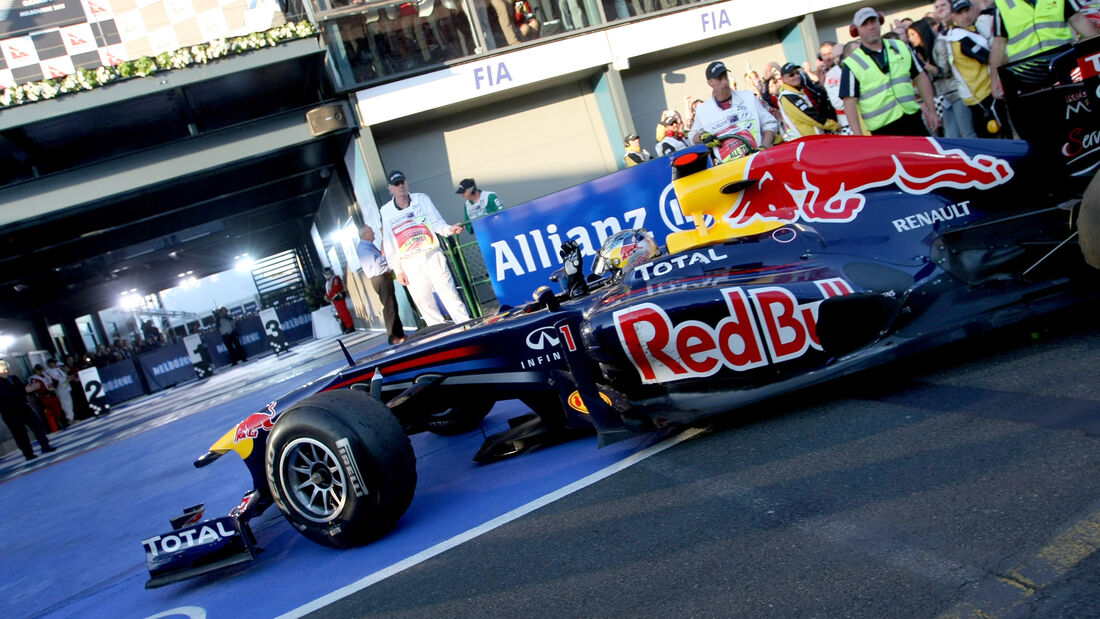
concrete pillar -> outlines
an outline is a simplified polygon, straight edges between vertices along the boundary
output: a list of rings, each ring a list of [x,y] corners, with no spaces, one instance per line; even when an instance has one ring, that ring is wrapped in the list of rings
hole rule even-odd
[[[605,70],[594,78],[592,84],[593,91],[606,132],[610,149],[616,160],[616,167],[622,170],[625,166],[623,159],[624,153],[623,138],[630,133],[634,132],[633,119],[619,70],[610,64]]]
[[[779,34],[786,61],[800,65],[806,61],[816,59],[819,45],[816,23],[813,14],[807,14],[795,22],[780,29]]]

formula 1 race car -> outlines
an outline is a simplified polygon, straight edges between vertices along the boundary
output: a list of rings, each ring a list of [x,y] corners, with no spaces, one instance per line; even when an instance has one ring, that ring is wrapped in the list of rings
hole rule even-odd
[[[383,352],[355,360],[347,350],[348,367],[295,390],[239,422],[194,463],[202,467],[232,450],[242,457],[256,485],[228,516],[203,522],[201,505],[190,508],[172,523],[173,531],[144,541],[152,588],[254,558],[255,542],[247,522],[274,503],[306,538],[335,548],[361,545],[386,534],[408,508],[416,486],[415,458],[407,434],[424,431],[453,435],[477,428],[495,402],[518,398],[533,411],[486,441],[474,458],[486,462],[594,429],[601,446],[640,432],[685,424],[1077,302],[1100,291],[1078,245],[1076,221],[1092,168],[1022,141],[878,137],[818,136],[783,144],[725,164],[711,166],[702,146],[676,153],[671,160],[672,184],[684,214],[696,227],[667,236],[663,250],[645,231],[628,229],[608,239],[597,256],[593,275],[584,276],[579,245],[565,242],[557,292],[545,286],[523,307],[502,307],[498,314],[423,333]]]

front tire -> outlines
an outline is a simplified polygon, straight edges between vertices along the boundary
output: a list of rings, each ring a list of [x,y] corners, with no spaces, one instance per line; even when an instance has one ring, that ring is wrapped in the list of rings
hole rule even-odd
[[[339,390],[315,394],[297,404],[278,418],[267,442],[266,469],[269,485],[275,502],[289,522],[311,541],[335,548],[346,548],[365,544],[387,533],[407,509],[413,497],[417,478],[415,458],[411,445],[400,424],[388,407],[366,394],[351,390]]]

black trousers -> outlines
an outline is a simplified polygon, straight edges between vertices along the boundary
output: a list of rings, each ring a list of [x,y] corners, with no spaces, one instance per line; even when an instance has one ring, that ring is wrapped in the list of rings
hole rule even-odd
[[[0,410],[0,415],[10,430],[18,447],[26,458],[33,456],[33,450],[27,432],[27,428],[31,429],[43,450],[51,449],[42,421],[35,412],[26,405],[6,407]]]
[[[405,334],[398,312],[393,273],[388,272],[370,278],[371,284],[381,300],[383,305],[383,316],[387,333],[391,342],[395,338],[403,338]]]
[[[924,124],[921,112],[918,112],[910,114],[906,114],[894,121],[872,132],[872,135],[918,136],[929,136],[928,130]]]
[[[239,362],[243,362],[247,361],[244,350],[239,341],[238,335],[235,332],[222,335],[231,364],[234,365]]]

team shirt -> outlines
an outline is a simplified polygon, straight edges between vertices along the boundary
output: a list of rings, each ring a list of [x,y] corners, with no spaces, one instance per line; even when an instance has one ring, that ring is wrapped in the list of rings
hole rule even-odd
[[[383,251],[386,256],[395,257],[394,270],[401,273],[400,261],[426,254],[438,248],[439,244],[437,234],[450,235],[450,227],[439,213],[433,202],[425,193],[410,193],[410,206],[402,209],[396,206],[393,199],[384,204],[380,210],[382,229]]]
[[[693,143],[696,136],[706,131],[721,139],[735,134],[748,138],[754,146],[760,147],[764,131],[771,131],[778,134],[778,121],[763,106],[751,92],[734,90],[729,101],[719,102],[712,96],[697,107],[689,141]]]
[[[503,209],[503,205],[499,198],[495,192],[485,190],[481,190],[478,201],[465,201],[466,223],[493,213]]]

